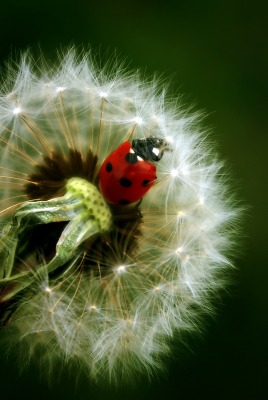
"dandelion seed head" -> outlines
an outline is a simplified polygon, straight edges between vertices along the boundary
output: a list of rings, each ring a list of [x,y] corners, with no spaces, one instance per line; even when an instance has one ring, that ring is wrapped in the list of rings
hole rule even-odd
[[[0,305],[4,312],[0,316],[0,320],[6,327],[8,340],[18,349],[21,343],[22,360],[40,356],[40,366],[49,365],[50,375],[61,362],[64,368],[74,364],[87,373],[90,379],[98,382],[104,378],[118,384],[121,378],[134,380],[137,374],[150,374],[161,369],[169,352],[169,338],[176,332],[193,332],[198,326],[199,312],[213,312],[209,297],[225,285],[225,276],[232,263],[240,211],[228,190],[222,168],[199,125],[197,116],[178,108],[176,100],[168,99],[167,90],[155,81],[145,82],[136,74],[127,74],[119,63],[102,69],[95,66],[89,54],[79,57],[70,50],[59,62],[59,66],[36,70],[29,56],[24,57],[16,72],[11,66],[0,92],[0,225],[0,257],[3,263],[0,267]],[[103,164],[108,175],[116,168],[125,170],[125,164],[119,163],[116,157],[110,165],[105,164],[106,158],[124,142],[157,137],[165,148],[154,146],[150,150],[158,162],[146,160],[131,147],[127,158],[133,162],[122,184],[129,187],[139,178],[135,172],[134,164],[148,166],[156,169],[152,186],[144,196],[131,204],[124,197],[121,204],[111,204],[100,189],[100,169]],[[148,185],[146,179],[139,184]]]

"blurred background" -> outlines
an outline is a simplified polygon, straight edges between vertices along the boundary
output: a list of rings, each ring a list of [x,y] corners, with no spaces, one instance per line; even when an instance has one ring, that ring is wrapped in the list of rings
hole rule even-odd
[[[32,368],[20,375],[17,366],[0,355],[0,397],[4,399],[111,399],[162,399],[166,397],[220,399],[263,399],[268,390],[268,313],[267,210],[268,92],[268,5],[267,1],[224,0],[131,1],[105,0],[98,1],[84,0],[22,0],[1,0],[0,66],[9,58],[17,58],[20,52],[29,48],[36,52],[41,48],[46,57],[52,59],[56,54],[55,50],[73,44],[92,49],[96,55],[117,50],[119,55],[128,62],[130,68],[139,68],[148,76],[155,73],[166,78],[171,77],[171,93],[182,93],[186,104],[194,104],[194,110],[204,110],[207,115],[203,124],[212,130],[211,138],[218,144],[217,149],[221,157],[225,159],[234,181],[233,185],[242,201],[249,206],[244,222],[244,235],[240,254],[236,261],[237,269],[233,276],[234,283],[217,304],[218,314],[216,318],[207,320],[203,338],[190,338],[187,347],[174,347],[171,361],[167,361],[167,373],[149,383],[143,382],[138,387],[113,389],[101,387],[97,389],[93,387],[83,378],[76,384],[76,379],[68,375],[49,387],[45,382],[40,382],[36,371]]]

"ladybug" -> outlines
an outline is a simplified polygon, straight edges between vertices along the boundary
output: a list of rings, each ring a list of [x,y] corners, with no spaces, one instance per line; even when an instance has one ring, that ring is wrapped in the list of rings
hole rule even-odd
[[[153,163],[159,161],[163,156],[166,145],[164,139],[160,139],[155,137],[140,139],[136,139],[131,142],[127,141],[123,143],[108,156],[103,163],[100,169],[100,176],[99,186],[101,192],[108,203],[116,205],[126,205],[140,200],[152,186],[156,179],[156,167]]]

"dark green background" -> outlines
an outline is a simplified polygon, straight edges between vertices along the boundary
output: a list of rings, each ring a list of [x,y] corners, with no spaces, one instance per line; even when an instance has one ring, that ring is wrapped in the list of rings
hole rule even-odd
[[[216,399],[258,399],[267,396],[268,331],[267,194],[267,184],[268,56],[268,13],[265,1],[217,0],[150,1],[84,0],[4,1],[0,5],[0,49],[2,66],[7,58],[17,56],[21,50],[40,47],[48,57],[53,57],[55,49],[73,43],[77,45],[91,46],[96,53],[117,50],[122,57],[127,59],[131,68],[140,68],[149,75],[155,72],[166,77],[172,76],[171,90],[185,94],[186,103],[195,103],[195,109],[205,110],[208,115],[204,123],[213,130],[212,137],[218,144],[218,151],[227,162],[239,195],[249,209],[245,218],[242,251],[237,261],[238,270],[234,276],[234,284],[218,305],[219,313],[216,319],[207,321],[207,329],[202,339],[190,339],[191,351],[174,347],[172,361],[168,363],[166,376],[153,381],[149,385],[145,382],[131,389],[123,388],[117,391],[101,388],[95,389],[82,379],[76,387],[75,379],[66,375],[50,388],[37,380],[37,373],[33,368],[20,376],[12,362],[6,362],[2,357],[0,368],[0,397],[6,399],[140,399],[161,399],[171,397],[193,399],[199,398]]]

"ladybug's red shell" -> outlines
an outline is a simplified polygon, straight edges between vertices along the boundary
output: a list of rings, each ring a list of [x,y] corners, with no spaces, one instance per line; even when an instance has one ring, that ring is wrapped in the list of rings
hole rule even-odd
[[[132,150],[130,142],[124,142],[105,159],[100,169],[100,189],[107,202],[117,205],[129,204],[137,201],[143,197],[153,184],[156,178],[156,167],[140,157]]]

